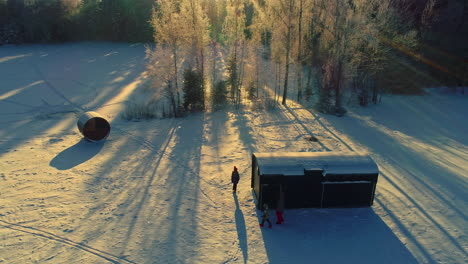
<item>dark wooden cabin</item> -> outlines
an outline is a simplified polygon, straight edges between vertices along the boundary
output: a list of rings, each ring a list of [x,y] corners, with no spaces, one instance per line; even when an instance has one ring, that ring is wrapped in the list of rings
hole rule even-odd
[[[256,197],[257,208],[262,208],[264,204],[268,204],[269,208],[276,208],[280,197],[284,197],[284,208],[335,207],[363,207],[372,206],[379,172],[377,165],[370,156],[354,152],[287,152],[283,153],[253,153],[252,158],[252,165],[251,186]]]

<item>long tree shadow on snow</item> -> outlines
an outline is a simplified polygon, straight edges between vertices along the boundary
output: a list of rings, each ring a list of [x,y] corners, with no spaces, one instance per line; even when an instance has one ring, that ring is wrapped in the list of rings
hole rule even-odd
[[[354,142],[363,146],[370,152],[379,164],[381,181],[380,186],[391,186],[383,189],[377,185],[377,205],[381,207],[396,226],[403,237],[407,238],[408,246],[420,261],[436,262],[434,256],[438,251],[451,252],[449,261],[454,263],[466,254],[463,246],[463,240],[453,233],[453,229],[464,229],[463,225],[467,220],[467,214],[460,208],[466,208],[467,201],[466,190],[467,183],[463,176],[466,156],[463,152],[463,148],[450,148],[449,142],[455,145],[462,145],[464,141],[459,138],[465,125],[443,116],[451,112],[441,114],[437,108],[430,108],[431,103],[421,104],[425,107],[423,112],[407,107],[405,100],[401,102],[395,101],[396,106],[383,104],[380,109],[370,112],[365,109],[359,109],[360,114],[351,114],[343,118],[331,117],[327,119],[340,133],[344,134]],[[446,243],[426,239],[434,236],[440,236]],[[402,108],[405,114],[396,117],[386,113],[399,112]],[[415,218],[404,221],[407,214],[414,214]],[[419,233],[418,229],[427,230],[426,235]],[[440,122],[437,126],[433,124],[436,119]],[[446,127],[452,128],[449,132]]]
[[[217,111],[210,113],[205,113],[205,141],[204,145],[208,146],[213,149],[215,157],[214,161],[208,162],[204,161],[206,165],[213,165],[217,167],[212,171],[211,175],[204,175],[206,180],[215,182],[223,185],[227,188],[228,183],[220,183],[221,179],[219,177],[218,172],[223,172],[226,168],[226,163],[231,162],[231,157],[227,157],[223,151],[225,150],[223,145],[221,145],[222,138],[229,132],[228,129],[229,129],[226,125],[229,117],[228,112],[223,110],[224,111]]]
[[[155,210],[156,205],[152,198],[154,189],[162,186],[160,179],[165,174],[159,172],[161,164],[167,156],[169,145],[175,135],[177,121],[173,121],[160,131],[166,136],[160,138],[158,135],[136,130],[132,131],[124,130],[114,127],[115,131],[113,136],[106,141],[109,148],[118,143],[123,143],[112,158],[102,163],[101,169],[87,184],[87,194],[95,200],[84,216],[85,222],[76,224],[75,229],[80,230],[83,226],[88,228],[80,239],[90,243],[111,238],[112,243],[117,246],[107,250],[123,260],[120,263],[130,262],[125,258],[141,261],[141,254],[131,254],[132,243],[142,243],[140,239],[143,239],[146,246],[141,249],[151,251],[149,246],[153,241],[155,237],[152,232],[146,232],[144,238],[136,235],[143,229],[155,230],[154,226],[149,225],[150,221],[154,223],[154,217],[159,215]],[[137,160],[139,165],[133,168],[126,168],[125,162],[129,160],[134,161],[131,156],[142,149],[148,150],[148,154]],[[88,221],[93,221],[93,228],[89,229],[88,225]],[[51,250],[50,254],[58,249],[59,245]],[[135,150],[134,145],[141,146]],[[106,218],[102,218],[104,214]]]
[[[142,263],[187,263],[189,258],[197,255],[198,247],[197,218],[199,217],[197,209],[201,199],[208,203],[214,202],[200,189],[199,179],[201,147],[203,140],[203,113],[185,120],[177,119],[161,132],[164,136],[157,134],[124,131],[113,139],[123,143],[118,150],[126,151],[124,155],[116,155],[104,165],[102,169],[88,185],[88,191],[91,196],[101,197],[83,218],[95,222],[93,230],[86,231],[82,239],[91,243],[95,241],[111,240],[114,247],[108,250],[120,258]],[[148,150],[146,154],[133,157],[132,151],[141,151],[141,149]],[[138,165],[127,168],[123,165],[118,165],[130,160]],[[141,145],[141,148],[133,148],[134,144]],[[135,248],[135,244],[142,245]],[[108,216],[103,219],[102,215]]]
[[[197,255],[198,249],[201,245],[198,245],[197,219],[203,215],[197,215],[198,211],[197,208],[203,199],[209,204],[214,202],[200,187],[200,178],[201,150],[203,142],[203,134],[204,114],[194,114],[193,116],[180,123],[175,135],[175,144],[171,151],[169,158],[171,162],[166,173],[170,176],[166,180],[164,184],[166,190],[161,192],[166,199],[165,202],[170,204],[166,211],[159,213],[166,216],[166,220],[169,224],[165,225],[166,230],[156,230],[152,237],[148,238],[149,245],[153,250],[153,258],[158,258],[162,263],[169,262],[180,262],[185,263],[193,261],[192,257]]]
[[[417,186],[419,191],[430,194],[444,204],[444,207],[449,207],[457,213],[464,221],[468,220],[466,212],[462,212],[457,208],[464,208],[468,201],[465,192],[468,185],[462,174],[466,159],[466,154],[462,156],[455,155],[440,146],[436,136],[431,139],[420,140],[414,131],[410,133],[401,133],[399,128],[389,127],[386,121],[368,121],[352,117],[339,120],[330,119],[331,122],[342,128],[341,132],[347,134],[352,140],[366,146],[373,153],[386,160],[389,164],[379,164],[382,168],[394,170],[397,174],[391,175],[381,174],[387,180],[394,179],[390,183],[401,190],[404,195],[411,198],[423,205],[427,204],[425,200],[418,197],[411,193],[403,193],[407,186],[402,183],[407,182],[412,186]],[[408,141],[408,135],[415,141]],[[366,131],[366,133],[357,133],[357,131]],[[459,149],[461,154],[464,149]],[[432,206],[427,205],[427,209]]]
[[[236,115],[236,119],[234,123],[233,124],[238,127],[239,127],[240,139],[241,139],[244,146],[246,148],[251,152],[255,152],[257,148],[256,147],[256,142],[253,136],[254,132],[252,128],[249,124],[249,122],[248,118],[246,114],[246,110],[244,106],[239,109],[237,109],[235,113]]]
[[[405,246],[375,212],[372,208],[348,208],[344,209],[304,209],[286,210],[284,214],[285,222],[281,225],[273,225],[273,229],[261,228],[267,254],[270,264],[291,263],[299,264],[318,263],[324,264],[329,263],[358,263],[362,264],[389,263],[418,263]],[[270,219],[274,224],[275,220],[273,215]]]

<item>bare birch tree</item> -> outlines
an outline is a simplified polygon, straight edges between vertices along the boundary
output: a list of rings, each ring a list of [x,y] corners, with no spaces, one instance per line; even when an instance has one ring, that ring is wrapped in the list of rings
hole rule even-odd
[[[166,102],[168,102],[170,109],[169,113],[164,113],[163,116],[172,116],[176,117],[179,115],[178,110],[178,106],[176,100],[176,91],[174,85],[174,74],[172,66],[173,63],[170,57],[173,51],[169,48],[161,47],[157,49],[146,49],[148,62],[146,66],[148,72],[151,79],[151,89],[153,92],[153,100],[161,102],[164,110]]]
[[[223,28],[226,45],[230,48],[228,62],[229,81],[231,88],[231,97],[237,108],[240,104],[241,92],[241,86],[243,63],[243,58],[245,54],[245,43],[246,39],[244,34],[245,30],[245,13],[243,0],[226,0],[226,17]]]
[[[283,45],[285,69],[283,89],[282,104],[286,105],[290,67],[291,59],[291,52],[293,41],[293,33],[295,25],[294,20],[296,13],[295,11],[296,7],[296,0],[274,0],[267,4],[270,12],[277,22],[277,24],[273,25],[272,32],[274,36],[279,34],[281,39],[279,43]]]
[[[206,49],[210,42],[209,33],[209,20],[199,1],[195,0],[180,0],[180,11],[188,25],[188,36],[191,43],[191,52],[188,65],[195,68],[197,72],[201,75],[202,83],[202,93],[205,94],[205,73]],[[201,102],[203,108],[204,108],[205,101]]]
[[[170,49],[173,63],[172,67],[173,71],[172,78],[168,82],[174,83],[169,86],[175,88],[175,93],[170,93],[175,95],[176,99],[170,100],[176,104],[172,107],[176,109],[181,105],[180,98],[180,91],[178,79],[179,79],[180,58],[183,57],[182,48],[187,45],[189,37],[186,18],[179,13],[175,1],[159,1],[158,4],[159,4],[158,8],[153,11],[152,20],[152,25],[154,29],[154,38],[156,43],[160,44],[161,48],[164,46]],[[177,112],[175,112],[176,116]]]

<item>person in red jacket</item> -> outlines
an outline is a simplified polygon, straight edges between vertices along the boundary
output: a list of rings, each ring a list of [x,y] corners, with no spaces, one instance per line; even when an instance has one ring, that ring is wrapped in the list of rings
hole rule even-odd
[[[239,181],[240,177],[236,166],[234,166],[234,169],[231,176],[231,181],[233,184],[233,192],[236,192],[237,188],[237,185]]]
[[[277,203],[276,212],[277,221],[276,224],[282,224],[284,221],[283,217],[284,207],[284,194],[282,190],[280,193],[280,197]]]

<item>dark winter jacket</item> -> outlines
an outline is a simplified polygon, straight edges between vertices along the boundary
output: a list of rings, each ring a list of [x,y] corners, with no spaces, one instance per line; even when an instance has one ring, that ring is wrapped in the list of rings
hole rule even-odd
[[[231,178],[231,182],[237,184],[239,181],[240,177],[238,172],[237,171],[233,171],[232,174]]]

